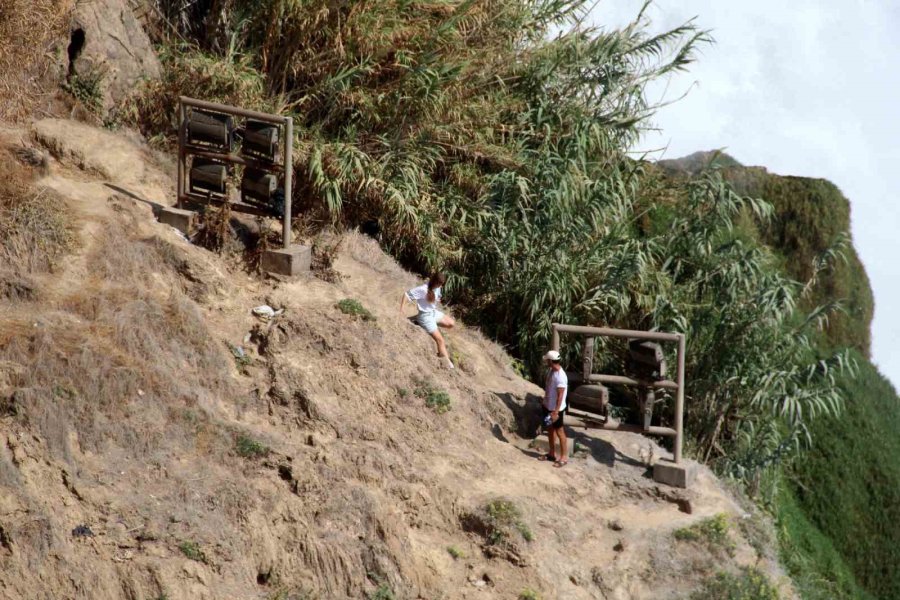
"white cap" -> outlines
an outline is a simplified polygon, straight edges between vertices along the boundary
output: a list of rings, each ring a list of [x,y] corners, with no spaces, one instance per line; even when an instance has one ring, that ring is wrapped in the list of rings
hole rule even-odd
[[[550,350],[545,354],[543,358],[553,362],[557,362],[561,360],[560,353],[555,350]]]

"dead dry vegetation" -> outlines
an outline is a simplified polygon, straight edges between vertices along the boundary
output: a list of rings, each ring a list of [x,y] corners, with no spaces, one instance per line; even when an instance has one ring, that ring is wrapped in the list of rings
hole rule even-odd
[[[64,34],[75,0],[4,0],[0,5],[0,122],[20,119],[30,114],[41,95],[53,94],[53,83],[48,82],[52,77],[50,72],[58,62],[52,58],[53,48]]]
[[[81,170],[73,152],[59,152],[47,177],[9,159],[0,163],[11,172],[0,178],[3,282],[28,281],[0,299],[0,598],[146,599],[517,598],[677,598],[688,594],[707,576],[753,564],[778,577],[777,565],[730,526],[727,554],[701,540],[676,541],[673,531],[724,512],[731,520],[741,512],[707,470],[694,491],[680,492],[653,484],[638,456],[651,444],[640,436],[573,433],[581,449],[565,472],[552,469],[528,448],[537,389],[515,375],[504,351],[465,326],[448,340],[462,367],[455,372],[440,371],[430,339],[396,315],[399,294],[416,282],[371,240],[355,233],[320,238],[319,276],[280,284],[249,275],[238,254],[217,255],[190,244],[153,219],[139,181],[110,181],[134,198],[97,183],[100,172],[116,173],[116,168]],[[286,312],[271,321],[258,320],[249,309],[264,302]],[[147,164],[147,182],[161,176]],[[112,134],[96,131],[97,146]],[[62,193],[40,191],[45,183]]]

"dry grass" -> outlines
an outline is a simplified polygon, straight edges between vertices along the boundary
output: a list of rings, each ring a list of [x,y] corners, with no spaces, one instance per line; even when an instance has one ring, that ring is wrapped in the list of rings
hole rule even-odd
[[[47,86],[46,82],[55,61],[52,48],[63,36],[74,4],[74,0],[3,0],[0,4],[0,121],[20,119],[29,114],[35,102]]]
[[[233,393],[229,359],[209,332],[199,307],[179,289],[177,273],[165,256],[166,246],[131,239],[117,228],[110,228],[87,258],[88,270],[96,276],[60,298],[53,308],[26,304],[12,305],[11,316],[0,325],[0,357],[6,390],[0,392],[10,398],[6,411],[41,433],[54,455],[71,461],[72,430],[82,448],[98,450],[112,444],[136,456],[148,456],[166,447],[189,447],[205,452],[229,449],[228,434],[211,423],[201,407]],[[171,282],[165,296],[150,288],[160,277]]]
[[[5,271],[20,277],[36,273],[50,271],[61,257],[73,248],[74,241],[71,226],[71,217],[62,199],[51,191],[38,189],[33,186],[31,169],[18,163],[10,152],[0,151],[0,208],[0,256],[0,272]]]

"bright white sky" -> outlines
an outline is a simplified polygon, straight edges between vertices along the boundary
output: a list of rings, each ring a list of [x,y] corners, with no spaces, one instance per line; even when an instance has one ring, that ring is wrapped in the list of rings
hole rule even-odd
[[[711,30],[716,43],[706,47],[690,71],[652,89],[651,99],[675,99],[694,84],[687,97],[659,112],[653,121],[662,131],[646,135],[641,149],[667,148],[663,157],[676,158],[696,151],[723,148],[744,165],[760,165],[777,174],[826,178],[836,184],[851,201],[852,236],[874,288],[876,307],[873,329],[873,359],[882,372],[900,389],[900,231],[900,118],[900,72],[896,62],[900,54],[900,2],[893,0],[657,0],[648,13],[654,31],[670,29],[696,16],[699,27]],[[643,0],[601,0],[591,16],[596,25],[615,27],[629,22],[638,12]]]

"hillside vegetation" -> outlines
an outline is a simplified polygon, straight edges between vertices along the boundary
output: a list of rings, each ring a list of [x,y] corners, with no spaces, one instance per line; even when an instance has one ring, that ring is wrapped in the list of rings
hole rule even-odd
[[[892,458],[900,451],[896,430],[900,424],[900,399],[892,386],[867,359],[873,303],[867,276],[852,245],[841,249],[842,259],[819,277],[807,302],[840,302],[842,310],[830,317],[816,343],[822,348],[848,346],[856,348],[854,361],[859,367],[858,373],[840,376],[836,382],[847,402],[842,415],[819,420],[812,427],[812,446],[801,458],[789,463],[785,489],[780,490],[776,510],[782,522],[783,542],[789,551],[788,566],[810,598],[893,598],[900,595],[897,570],[884,567],[898,562],[896,541],[900,539],[897,494],[900,489],[900,472]],[[662,166],[677,177],[700,172],[714,163],[736,188],[760,196],[774,205],[775,218],[758,232],[781,258],[779,266],[795,278],[809,277],[810,257],[828,250],[849,228],[850,203],[833,184],[825,180],[779,176],[759,167],[745,167],[726,154],[702,152],[678,160],[664,161]]]

